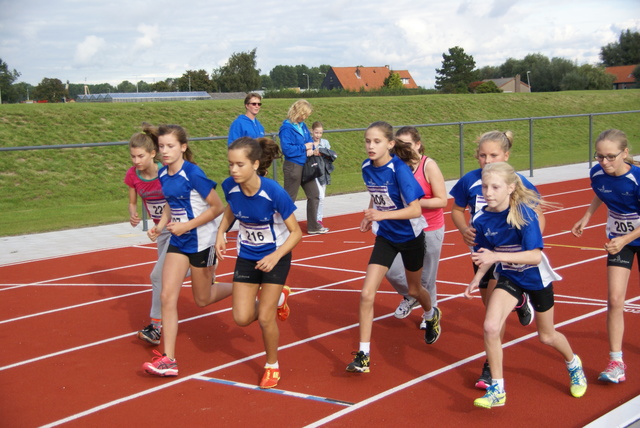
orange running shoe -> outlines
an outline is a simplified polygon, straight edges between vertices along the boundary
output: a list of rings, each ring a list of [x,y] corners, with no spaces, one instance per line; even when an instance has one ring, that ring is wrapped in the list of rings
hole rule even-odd
[[[277,368],[265,368],[265,372],[261,381],[259,387],[263,389],[268,389],[277,386],[278,382],[280,378],[280,370]]]
[[[282,305],[277,307],[277,316],[279,320],[284,321],[289,317],[290,313],[290,309],[287,303],[288,298],[291,293],[290,287],[285,285],[283,288],[282,292],[284,295],[284,301]]]

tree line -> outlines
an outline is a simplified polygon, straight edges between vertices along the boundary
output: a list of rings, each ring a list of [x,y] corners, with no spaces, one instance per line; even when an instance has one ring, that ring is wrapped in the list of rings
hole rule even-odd
[[[108,83],[86,85],[79,83],[65,83],[55,78],[45,78],[36,86],[23,82],[15,83],[21,75],[17,70],[12,70],[0,57],[0,101],[4,103],[15,103],[30,100],[45,100],[49,102],[59,102],[85,93],[85,88],[91,93],[174,92],[198,91],[215,92],[247,92],[258,89],[269,91],[285,90],[289,88],[318,89],[331,66],[325,64],[317,67],[277,65],[267,74],[261,74],[256,62],[257,48],[247,52],[233,53],[225,65],[210,72],[203,69],[185,71],[182,76],[149,83],[144,81],[132,82],[126,80],[115,86]],[[486,66],[478,69],[472,56],[464,52],[462,47],[456,46],[443,53],[442,67],[436,70],[436,91],[442,93],[501,92],[493,82],[480,82],[486,79],[520,76],[530,84],[532,92],[573,90],[611,89],[614,77],[605,73],[604,67],[611,66],[640,64],[640,33],[628,30],[621,32],[618,41],[602,47],[600,53],[601,63],[595,65],[587,64],[579,65],[567,59],[555,57],[550,59],[542,54],[530,54],[521,59],[509,58],[500,66]],[[385,80],[385,89],[403,89],[399,75],[391,73]],[[636,80],[640,82],[640,66],[633,71]]]

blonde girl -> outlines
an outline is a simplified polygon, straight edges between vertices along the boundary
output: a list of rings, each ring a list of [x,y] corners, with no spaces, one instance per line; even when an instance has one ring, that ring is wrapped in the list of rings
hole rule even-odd
[[[474,215],[472,222],[476,235],[472,260],[479,268],[464,294],[469,300],[485,274],[493,265],[498,278],[497,283],[488,301],[483,328],[485,349],[492,372],[492,381],[484,396],[473,401],[475,406],[487,408],[505,405],[506,399],[503,371],[503,355],[501,334],[507,317],[524,291],[529,294],[536,316],[536,325],[540,341],[556,350],[565,360],[570,379],[570,392],[575,397],[581,397],[586,393],[587,385],[580,358],[574,353],[565,336],[554,328],[554,298],[552,281],[561,279],[550,267],[544,254],[542,236],[536,210],[545,205],[537,193],[526,188],[512,167],[505,162],[485,165],[482,172],[482,191],[486,205]]]

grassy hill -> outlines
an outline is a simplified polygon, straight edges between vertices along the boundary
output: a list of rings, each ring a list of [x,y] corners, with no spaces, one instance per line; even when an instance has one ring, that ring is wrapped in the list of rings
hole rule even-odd
[[[127,191],[123,182],[124,174],[130,163],[126,146],[111,147],[1,152],[2,166],[0,170],[0,236],[12,235],[127,221]],[[326,130],[365,128],[373,121],[384,120],[395,126],[564,115],[634,110],[640,110],[640,90],[516,94],[450,95],[311,99],[314,111],[307,123],[322,120]],[[0,105],[0,146],[5,147],[121,141],[127,141],[143,121],[154,123],[176,123],[184,126],[192,137],[225,136],[232,120],[244,111],[240,100],[112,104],[93,103]],[[587,118],[566,118],[534,121],[534,151],[535,167],[583,162],[587,160],[589,139]],[[364,191],[358,167],[364,158],[363,131],[325,133],[339,157],[328,194]],[[493,129],[514,130],[515,140],[511,161],[519,170],[529,166],[528,121],[464,125],[464,153],[465,171],[478,165],[473,157],[474,139],[483,132]],[[435,157],[448,180],[459,176],[459,127],[454,125],[420,128],[428,155]],[[226,140],[191,142],[196,161],[213,180],[220,182],[227,177]],[[594,134],[611,127],[620,128],[628,134],[634,153],[640,153],[640,123],[637,113],[594,117]],[[293,99],[265,99],[260,118],[267,132],[276,133]]]

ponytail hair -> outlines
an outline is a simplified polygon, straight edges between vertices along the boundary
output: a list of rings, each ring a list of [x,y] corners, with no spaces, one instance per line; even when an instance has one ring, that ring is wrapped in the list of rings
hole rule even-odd
[[[507,223],[519,230],[524,226],[528,224],[530,219],[525,217],[523,210],[523,206],[529,207],[532,210],[558,208],[559,204],[544,201],[538,193],[524,186],[521,179],[512,166],[505,162],[497,162],[485,165],[482,171],[482,177],[484,181],[485,175],[494,174],[501,176],[507,185],[515,184],[514,191],[510,194],[509,204],[510,210],[507,217]]]
[[[486,142],[497,142],[500,146],[504,153],[508,153],[511,149],[513,144],[513,132],[509,130],[504,132],[496,130],[490,131],[483,134],[476,140],[477,147],[476,150],[475,157],[478,158],[478,153],[481,145]]]
[[[178,125],[168,124],[170,125],[160,125],[157,129],[157,133],[158,137],[165,135],[173,134],[181,145],[187,145],[186,149],[183,153],[183,159],[189,162],[194,163],[193,158],[193,153],[190,149],[188,142],[188,136],[186,130],[182,127]]]
[[[421,158],[419,154],[409,145],[405,144],[400,144],[396,141],[390,152],[398,157],[406,163],[407,165],[412,166],[420,162]]]
[[[132,135],[128,145],[129,149],[138,148],[143,148],[148,154],[155,150],[155,155],[154,160],[159,162],[160,156],[158,144],[158,138],[156,133],[154,127],[147,123],[143,121],[141,133],[140,131]]]
[[[272,139],[264,137],[258,138],[257,140],[249,137],[241,137],[230,144],[227,150],[233,150],[244,149],[247,157],[252,163],[259,160],[259,165],[256,171],[259,176],[267,176],[269,168],[274,160],[282,157],[280,147]]]
[[[405,126],[398,129],[395,134],[396,138],[400,135],[409,135],[411,139],[412,143],[420,143],[420,146],[418,150],[419,154],[422,155],[424,154],[424,147],[421,141],[421,137],[419,132],[416,127],[410,126]],[[396,139],[396,145],[398,142]]]

